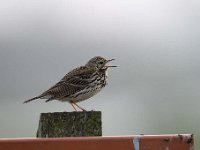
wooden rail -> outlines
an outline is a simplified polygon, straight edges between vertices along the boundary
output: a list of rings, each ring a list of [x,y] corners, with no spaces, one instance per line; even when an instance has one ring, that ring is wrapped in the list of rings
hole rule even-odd
[[[194,139],[192,134],[180,134],[178,135],[155,135],[157,136],[149,135],[124,136],[114,137],[75,137],[55,138],[35,138],[13,139],[0,139],[0,150],[194,150]]]

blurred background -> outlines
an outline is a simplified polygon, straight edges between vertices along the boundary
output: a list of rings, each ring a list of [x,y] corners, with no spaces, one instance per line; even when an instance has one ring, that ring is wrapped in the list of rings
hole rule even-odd
[[[119,66],[109,70],[108,86],[104,90],[94,97],[86,101],[80,103],[80,105],[88,110],[101,110],[103,117],[103,135],[110,135],[156,134],[195,133],[196,143],[199,148],[200,136],[200,108],[200,49],[200,28],[200,0],[149,0],[129,0],[125,1],[121,0],[75,0],[27,0],[0,0],[0,36],[0,138],[35,137],[40,113],[44,112],[69,111],[74,111],[68,103],[62,103],[55,101],[46,103],[42,100],[35,101],[27,104],[22,104],[22,102],[39,94],[54,84],[64,76],[67,72],[76,67],[84,64],[92,57],[100,55],[106,58],[116,58],[111,64]]]

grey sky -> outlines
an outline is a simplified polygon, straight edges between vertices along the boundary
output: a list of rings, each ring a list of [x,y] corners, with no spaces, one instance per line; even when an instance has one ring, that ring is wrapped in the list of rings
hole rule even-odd
[[[0,137],[14,137],[35,136],[40,112],[57,111],[72,111],[71,107],[66,103],[53,102],[45,104],[42,100],[25,105],[21,105],[23,101],[36,95],[48,88],[58,81],[69,71],[75,67],[83,65],[93,56],[100,55],[109,58],[115,58],[115,60],[111,63],[119,67],[110,69],[108,85],[103,91],[94,97],[79,104],[87,109],[103,110],[103,125],[104,135],[147,134],[184,133],[196,133],[199,137],[200,93],[200,62],[199,58],[200,36],[200,1],[196,0],[187,1],[173,0],[137,0],[133,1],[113,0],[108,1],[104,0],[95,0],[60,1],[46,0],[42,1],[36,0],[9,0],[11,1],[1,0],[0,5],[0,97],[1,102],[0,109],[0,118],[1,122]]]

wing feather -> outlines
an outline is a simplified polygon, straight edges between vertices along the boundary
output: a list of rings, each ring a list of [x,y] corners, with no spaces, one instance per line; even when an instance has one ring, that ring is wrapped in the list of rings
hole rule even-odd
[[[85,88],[91,83],[94,78],[93,76],[95,76],[96,72],[95,70],[84,66],[77,68],[73,70],[67,74],[57,83],[49,89],[37,97],[39,97],[44,98],[48,96],[48,101],[55,99],[62,99],[63,97],[67,97],[74,94],[79,91],[84,89]]]

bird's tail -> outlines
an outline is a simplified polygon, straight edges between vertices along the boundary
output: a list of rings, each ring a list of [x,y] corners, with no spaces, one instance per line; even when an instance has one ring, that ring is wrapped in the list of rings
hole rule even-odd
[[[30,99],[23,102],[23,104],[28,103],[29,102],[40,98],[40,96],[35,96],[37,97],[34,97]]]

